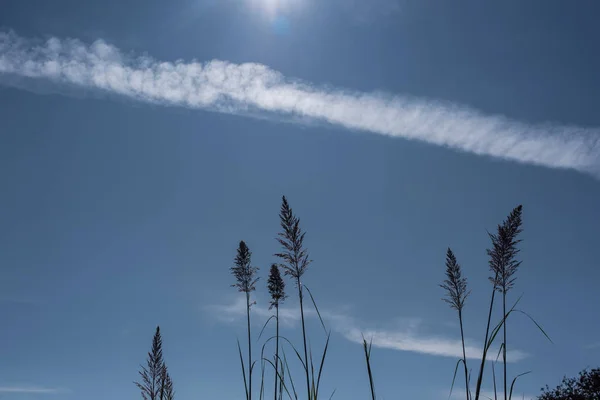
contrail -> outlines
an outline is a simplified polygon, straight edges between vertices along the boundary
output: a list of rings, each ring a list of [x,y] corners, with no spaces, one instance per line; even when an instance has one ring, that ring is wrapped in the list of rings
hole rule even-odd
[[[288,78],[264,65],[253,63],[237,64],[216,60],[203,63],[195,61],[160,62],[147,56],[130,56],[100,39],[89,45],[75,39],[51,38],[43,42],[21,37],[12,32],[3,32],[0,36],[0,82],[9,83],[16,78],[43,80],[59,85],[120,95],[130,99],[158,104],[241,114],[267,114],[288,118],[320,121],[349,129],[408,139],[418,140],[459,150],[523,163],[555,168],[571,169],[600,176],[600,129],[551,124],[533,125],[520,122],[497,115],[487,115],[464,106],[397,95],[389,95],[328,88]]]

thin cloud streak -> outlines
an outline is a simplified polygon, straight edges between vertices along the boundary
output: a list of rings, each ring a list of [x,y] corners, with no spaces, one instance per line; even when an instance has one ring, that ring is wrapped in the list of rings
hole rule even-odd
[[[463,106],[402,96],[356,92],[313,85],[288,78],[264,65],[254,63],[238,64],[215,60],[204,63],[193,61],[160,62],[149,57],[132,57],[99,39],[90,46],[78,40],[51,38],[41,44],[9,32],[0,34],[0,76],[5,84],[16,84],[14,77],[47,81],[59,85],[119,95],[133,100],[157,104],[248,115],[275,114],[281,119],[319,121],[349,129],[426,142],[467,152],[530,164],[556,168],[572,169],[600,176],[600,129],[553,125],[529,125],[500,116],[487,115]]]
[[[482,398],[491,400],[496,398],[500,399],[504,398],[504,391],[498,391],[494,394],[493,390],[483,390],[480,394]],[[456,389],[458,390],[453,390],[452,395],[450,398],[452,400],[461,400],[466,397],[466,393],[464,389]],[[516,390],[513,394],[513,398],[520,400],[533,400],[537,397],[535,396],[518,393]],[[449,388],[448,391],[445,395],[450,392]]]
[[[347,315],[326,310],[321,310],[321,315],[329,328],[351,342],[362,344],[363,337],[372,343],[373,347],[402,351],[406,351],[438,356],[457,358],[462,358],[462,345],[460,339],[454,339],[443,336],[426,334],[418,330],[419,323],[412,320],[405,321],[399,329],[370,329]],[[239,297],[235,302],[224,305],[211,305],[206,308],[213,316],[222,322],[233,323],[245,315],[245,301]],[[300,321],[300,313],[294,308],[280,307],[280,322],[287,327],[293,327]],[[466,355],[468,359],[481,359],[482,352],[481,348],[467,341],[466,348]],[[268,308],[257,305],[252,305],[252,312],[264,320],[274,315]],[[519,350],[507,351],[507,362],[519,362],[529,355]],[[316,318],[316,312],[311,309],[306,309],[304,314]],[[489,360],[495,360],[496,351],[490,351]]]
[[[64,393],[67,391],[63,389],[53,388],[44,388],[32,386],[0,386],[0,393],[8,393],[31,394],[55,394]]]
[[[376,330],[368,330],[362,331],[356,327],[343,333],[347,339],[356,343],[362,343],[363,334],[367,340],[372,340],[373,346],[381,348],[422,353],[432,355],[456,358],[462,358],[462,345],[460,340],[452,339],[440,336],[428,336],[421,334],[417,335],[406,331]],[[470,344],[465,346],[465,350],[467,359],[477,359],[481,360],[482,352],[482,348]],[[522,360],[527,357],[527,354],[517,350],[507,351],[507,362],[517,362]],[[490,351],[491,354],[486,358],[489,360],[495,360],[494,351]]]
[[[238,298],[236,301],[230,304],[222,305],[209,305],[204,309],[222,322],[231,323],[239,320],[239,317],[244,316],[246,311],[246,304],[244,299]],[[300,315],[298,311],[294,309],[285,307],[280,307],[279,314],[280,323],[285,326],[290,327],[294,326],[300,319]],[[252,305],[251,312],[255,315],[266,320],[275,314],[268,308],[256,305]],[[312,310],[306,310],[304,315],[312,315]]]

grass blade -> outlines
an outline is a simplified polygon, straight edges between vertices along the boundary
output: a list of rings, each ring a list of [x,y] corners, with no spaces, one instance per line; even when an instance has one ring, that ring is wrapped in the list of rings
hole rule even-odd
[[[257,341],[259,340],[262,335],[268,324],[272,319],[276,318],[275,315],[271,315],[267,320],[263,326],[261,330],[259,335],[258,336]]]
[[[327,338],[324,349],[319,367],[318,376],[316,386],[315,399],[317,398],[320,385],[321,378],[324,364],[328,348],[331,333],[329,332],[327,336]]]
[[[495,376],[495,364],[496,363],[492,362],[492,368],[493,382],[494,396],[494,400],[498,400],[497,395],[496,374]]]
[[[536,321],[532,316],[524,311],[518,309],[514,311],[516,311],[521,313],[528,317],[536,326],[547,339],[552,343],[554,342],[551,339],[544,330]]]
[[[316,399],[317,397],[315,385],[315,372],[312,353],[312,348],[309,341],[309,359],[310,365],[311,379],[311,386],[310,384],[311,389],[311,393],[312,399]]]
[[[241,364],[242,368],[243,377],[245,390],[246,395],[246,399],[249,400],[249,395],[247,382],[245,370],[244,362],[240,344],[238,338],[237,342],[240,359]]]
[[[501,343],[501,345],[498,351],[497,357],[496,358],[496,362],[497,362],[499,358],[501,353],[504,346],[504,343]],[[493,366],[493,363],[492,364]]]
[[[307,286],[303,285],[303,286],[307,291],[308,292],[314,307],[317,313],[318,317],[325,332],[326,334],[327,332],[327,330],[324,323],[319,310],[313,296],[311,292]]]
[[[516,376],[512,381],[510,388],[509,400],[512,398],[513,389],[517,379],[520,377],[525,375],[531,373],[531,371],[527,371],[527,372],[522,373]]]
[[[459,359],[456,364],[454,373],[451,387],[449,395],[449,400],[452,394],[455,381],[457,374],[458,369],[461,362],[465,363],[463,359]]]
[[[286,337],[280,336],[280,339],[282,339],[290,345],[290,346],[294,351],[301,363],[303,367],[306,371],[308,371],[308,367],[304,362],[303,358],[295,347]]]
[[[264,362],[262,362],[261,365],[261,384],[260,388],[259,399],[262,400],[264,399],[264,370],[265,370],[264,366]]]
[[[296,391],[292,376],[290,371],[289,366],[286,355],[284,350],[282,350],[284,362],[284,365],[287,370],[289,377],[290,383],[296,400],[298,399],[297,391]]]
[[[281,388],[285,389],[286,392],[290,398],[291,400],[292,398],[290,393],[285,385],[283,377],[278,371],[277,373],[277,369],[274,363],[270,360],[266,358],[263,359],[264,362],[268,362],[274,369],[275,370],[277,375],[279,378],[282,385],[280,388],[281,391]],[[297,396],[295,396],[296,398],[297,400]]]
[[[372,342],[369,345],[363,335],[363,346],[367,368],[370,386],[372,400],[376,400],[376,398],[373,378],[370,361],[371,348]]]

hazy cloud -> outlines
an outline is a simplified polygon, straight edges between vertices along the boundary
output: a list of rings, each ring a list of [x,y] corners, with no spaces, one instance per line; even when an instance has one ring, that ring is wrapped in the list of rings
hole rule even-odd
[[[497,391],[496,396],[492,390],[483,390],[479,393],[482,399],[492,400],[496,398],[499,399],[504,399],[504,391]],[[461,400],[466,398],[466,393],[464,389],[456,389],[455,387],[450,398],[452,400]],[[519,400],[533,400],[537,397],[519,393],[516,390],[513,394],[513,398]],[[442,393],[440,394],[446,396],[443,398],[447,398],[450,391],[448,388],[448,392]],[[474,396],[474,388],[472,393]]]
[[[0,386],[0,393],[7,393],[30,394],[56,394],[68,392],[69,391],[65,389],[55,388],[48,388],[33,386]]]
[[[451,338],[445,335],[433,335],[425,333],[420,329],[421,322],[417,318],[396,320],[394,328],[385,329],[373,328],[345,314],[333,312],[329,310],[320,310],[327,328],[341,335],[349,341],[361,344],[364,336],[368,341],[372,340],[373,346],[379,348],[420,353],[431,355],[458,358],[462,358],[462,347],[460,339]],[[206,308],[214,317],[223,322],[233,323],[245,315],[246,311],[245,298],[239,298],[235,301],[225,305],[213,305]],[[296,325],[300,319],[299,311],[295,308],[280,307],[280,320],[283,326],[292,327]],[[466,349],[466,358],[481,359],[482,350],[480,347],[467,340]],[[257,305],[252,305],[252,314],[260,317],[262,323],[274,313],[267,308]],[[527,357],[527,354],[517,350],[507,351],[507,362],[517,362]],[[305,315],[315,318],[317,313],[308,307],[305,311]],[[495,359],[496,351],[490,351],[489,359]]]

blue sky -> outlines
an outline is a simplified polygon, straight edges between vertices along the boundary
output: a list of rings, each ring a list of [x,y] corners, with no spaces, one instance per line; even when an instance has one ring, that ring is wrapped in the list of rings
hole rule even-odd
[[[322,390],[340,399],[357,400],[370,396],[358,333],[374,336],[373,369],[380,398],[446,399],[458,353],[459,332],[454,313],[440,300],[446,247],[452,246],[473,289],[464,318],[470,352],[477,354],[484,331],[488,297],[487,234],[518,204],[524,205],[523,262],[511,300],[523,293],[522,307],[541,323],[555,342],[550,345],[525,318],[516,317],[509,326],[509,375],[533,370],[518,383],[516,393],[534,397],[540,389],[599,361],[597,227],[600,220],[600,126],[599,55],[594,38],[600,37],[596,2],[513,1],[489,2],[313,0],[52,1],[4,0],[0,20],[0,236],[0,399],[122,399],[140,396],[133,384],[157,324],[163,329],[165,354],[179,398],[236,399],[244,397],[235,340],[244,335],[243,310],[229,271],[239,239],[246,240],[262,273],[253,314],[257,332],[267,318],[266,273],[276,251],[280,197],[286,194],[307,233],[306,243],[314,261],[305,277],[333,333]],[[298,340],[297,303],[291,297],[283,312],[284,333]],[[307,319],[315,351],[323,344],[322,330],[313,315]]]

